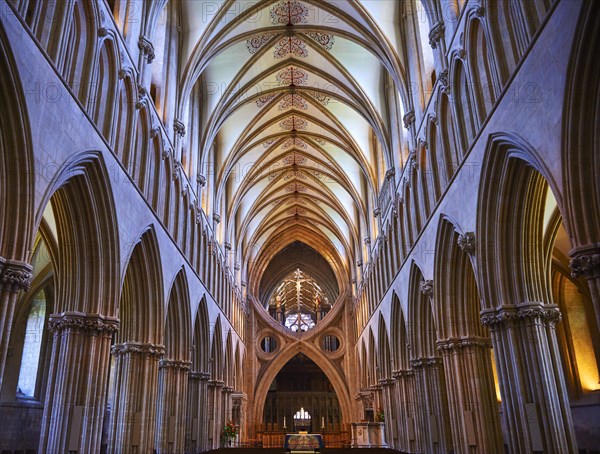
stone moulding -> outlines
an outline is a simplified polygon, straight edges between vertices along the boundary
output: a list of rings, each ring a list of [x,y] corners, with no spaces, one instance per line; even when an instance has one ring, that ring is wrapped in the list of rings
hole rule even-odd
[[[159,369],[172,369],[181,371],[185,372],[189,372],[191,369],[192,363],[188,361],[163,359],[159,363]]]
[[[161,358],[164,355],[165,349],[163,345],[156,345],[149,343],[143,343],[127,342],[120,344],[115,344],[111,349],[111,353],[116,356],[123,356],[129,354],[133,354],[146,355],[149,357]]]
[[[87,334],[96,335],[104,333],[111,335],[118,330],[120,322],[118,318],[100,315],[101,314],[91,314],[76,312],[66,312],[59,314],[53,314],[49,316],[48,327],[51,332],[59,333],[68,330],[74,330],[89,333]]]
[[[582,276],[589,277],[600,276],[600,253],[582,253],[584,254],[579,254],[572,258],[569,264],[572,272],[572,277],[576,278]]]
[[[534,303],[529,303],[518,306],[507,305],[494,309],[488,309],[481,312],[481,322],[486,326],[493,328],[503,325],[520,321],[525,320],[539,319],[549,323],[558,323],[562,317],[558,306],[552,304]]]
[[[15,291],[22,290],[29,291],[32,277],[32,266],[27,263],[9,260],[0,257],[0,289],[7,289],[10,291]]]
[[[424,368],[431,367],[441,364],[441,358],[437,357],[421,357],[423,358],[418,358],[410,360],[410,364],[412,368],[416,370]]]
[[[443,340],[437,341],[437,347],[438,351],[450,351],[464,348],[473,347],[481,347],[483,348],[488,347],[492,347],[491,341],[489,338],[485,338],[474,336],[470,337],[450,338]]]

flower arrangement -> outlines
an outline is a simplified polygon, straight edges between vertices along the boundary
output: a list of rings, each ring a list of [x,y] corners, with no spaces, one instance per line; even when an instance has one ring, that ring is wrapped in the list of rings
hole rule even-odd
[[[380,408],[378,408],[375,414],[375,422],[384,422],[385,420],[385,415],[383,410],[380,406]]]
[[[236,438],[238,434],[238,427],[232,422],[234,421],[229,420],[225,425],[223,428],[223,434],[222,436],[225,441],[232,440]]]

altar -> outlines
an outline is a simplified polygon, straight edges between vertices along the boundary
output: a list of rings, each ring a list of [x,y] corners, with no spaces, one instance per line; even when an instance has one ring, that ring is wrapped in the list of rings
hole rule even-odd
[[[286,434],[285,438],[284,447],[285,451],[290,453],[311,452],[319,452],[324,446],[323,440],[321,434]]]

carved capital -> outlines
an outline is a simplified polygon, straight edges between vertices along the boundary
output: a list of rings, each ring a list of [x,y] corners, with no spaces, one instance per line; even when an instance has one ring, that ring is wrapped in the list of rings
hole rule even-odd
[[[487,338],[484,338],[476,336],[472,336],[470,337],[450,338],[437,341],[437,347],[438,351],[454,351],[471,347],[486,348],[491,348],[491,340]]]
[[[224,382],[221,380],[209,380],[208,382],[208,386],[212,388],[220,388],[224,387]]]
[[[230,251],[232,250],[232,246],[230,242],[224,242],[223,245],[225,249],[225,250]]]
[[[159,360],[164,354],[165,349],[163,345],[156,345],[149,343],[126,342],[126,343],[112,345],[111,352],[114,356],[138,355]]]
[[[210,373],[204,372],[191,372],[187,375],[190,380],[201,381],[208,381],[210,377]]]
[[[582,276],[589,278],[595,278],[600,276],[600,251],[597,247],[595,250],[581,252],[573,254],[573,257],[570,262],[571,273],[572,277],[576,278]]]
[[[418,170],[419,166],[417,155],[416,151],[412,150],[409,154],[407,162],[407,165],[413,168]],[[410,188],[412,186],[410,180],[407,181],[407,182]]]
[[[159,369],[171,369],[176,371],[185,372],[190,372],[192,363],[188,361],[163,359],[159,363]]]
[[[459,236],[457,242],[461,250],[468,254],[472,254],[475,252],[476,246],[475,236],[474,232],[466,232]]]
[[[363,265],[363,264],[362,260],[357,260],[356,265],[358,267],[362,267]]]
[[[182,172],[182,165],[180,161],[176,160],[174,160],[173,165],[172,179],[175,181],[175,180],[179,179],[180,173],[181,170]]]
[[[98,30],[98,36],[100,37],[104,37],[108,35],[108,29],[105,27],[100,27]]]
[[[530,322],[537,320],[552,325],[558,323],[562,317],[558,306],[549,304],[535,302],[533,303],[526,303],[519,305],[507,305],[494,309],[489,309],[481,311],[481,321],[483,325],[487,326],[491,329],[495,329],[504,326],[512,325],[516,323],[525,321]]]
[[[50,331],[59,334],[63,332],[80,332],[95,336],[103,334],[112,335],[118,330],[120,322],[118,318],[103,316],[99,314],[89,314],[77,312],[66,312],[59,314],[53,314],[49,316],[48,327]]]
[[[414,370],[410,369],[402,369],[400,370],[394,370],[392,373],[392,377],[397,380],[413,377],[414,375]]]
[[[419,289],[422,294],[426,296],[431,297],[433,293],[433,281],[431,280],[422,280],[419,285]]]
[[[174,120],[173,124],[173,128],[176,135],[182,138],[185,136],[186,132],[186,127],[184,123],[178,120]]]
[[[365,408],[373,408],[374,394],[370,389],[361,389],[361,391],[354,396],[355,400],[360,401],[362,401]]]
[[[147,91],[142,85],[138,85],[137,96],[136,107],[139,111],[145,107],[145,102],[147,95]]]
[[[445,25],[443,20],[440,20],[432,27],[429,33],[429,43],[432,49],[436,49],[438,43],[444,35],[445,31]]]
[[[438,78],[442,92],[450,93],[450,90],[448,78],[448,70],[445,70],[440,73]]]
[[[385,387],[392,386],[395,384],[395,380],[390,378],[379,379],[379,384],[381,387]]]
[[[155,58],[155,50],[153,45],[144,35],[140,35],[138,42],[138,46],[141,52],[146,58],[148,64],[151,64]]]
[[[23,262],[8,260],[0,257],[0,290],[7,290],[13,292],[21,290],[29,291],[32,278],[32,266]]]
[[[374,209],[373,214],[374,217],[377,218],[379,217],[381,213],[381,209],[378,207]]]
[[[411,367],[415,370],[434,367],[441,363],[441,358],[437,357],[422,357],[420,358],[411,359],[410,362]]]
[[[415,114],[413,110],[412,110],[408,112],[403,116],[403,124],[405,129],[409,129],[415,122],[416,119]]]
[[[221,217],[218,213],[214,213],[213,216],[213,221],[218,224],[221,222]]]
[[[205,186],[207,181],[205,176],[200,174],[198,174],[196,180],[200,187],[204,187]]]

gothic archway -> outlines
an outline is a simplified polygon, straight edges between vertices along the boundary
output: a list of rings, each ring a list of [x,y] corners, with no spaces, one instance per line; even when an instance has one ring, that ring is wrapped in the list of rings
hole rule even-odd
[[[341,425],[351,422],[351,406],[349,392],[346,382],[332,363],[323,357],[312,344],[298,342],[284,349],[271,363],[257,382],[254,395],[254,411],[253,420],[257,422],[262,420],[263,413],[269,388],[279,372],[292,358],[301,353],[316,364],[323,372],[327,377],[331,384],[338,399],[341,413]]]

